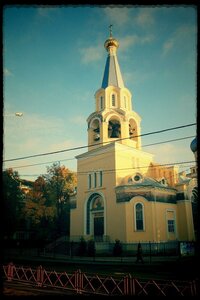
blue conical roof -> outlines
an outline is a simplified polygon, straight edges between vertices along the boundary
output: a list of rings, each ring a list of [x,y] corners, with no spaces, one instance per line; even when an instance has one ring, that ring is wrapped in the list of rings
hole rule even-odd
[[[105,89],[106,88],[109,86],[115,86],[121,88],[125,87],[124,86],[124,83],[122,77],[116,53],[117,49],[119,46],[119,44],[117,40],[111,36],[106,40],[106,41],[104,45],[105,47],[108,52],[108,56],[106,62],[102,84],[102,86],[101,87]]]

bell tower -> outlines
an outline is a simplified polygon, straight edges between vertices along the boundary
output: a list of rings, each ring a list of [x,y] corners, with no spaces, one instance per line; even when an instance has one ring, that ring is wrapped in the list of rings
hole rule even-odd
[[[168,241],[177,240],[179,235],[180,240],[194,239],[194,232],[191,217],[192,217],[191,202],[184,199],[185,181],[178,183],[178,170],[176,166],[164,167],[154,163],[153,154],[141,150],[141,130],[140,126],[141,118],[132,108],[132,96],[129,90],[125,87],[118,62],[117,55],[119,43],[112,35],[112,26],[110,26],[110,35],[103,45],[108,53],[101,88],[95,92],[95,111],[87,118],[88,128],[88,151],[77,156],[77,188],[76,193],[70,203],[71,207],[70,218],[70,238],[74,241],[79,241],[81,236],[88,240],[92,238],[100,249],[109,245],[101,242],[113,241],[119,240],[125,243],[143,241]]]
[[[101,88],[96,91],[95,96],[95,111],[87,118],[88,128],[88,151],[116,141],[120,143],[137,149],[141,149],[141,136],[140,138],[141,130],[140,125],[141,119],[139,115],[132,110],[132,96],[129,90],[125,87],[121,73],[117,57],[117,50],[119,47],[119,43],[112,35],[112,25],[110,25],[110,37],[105,41],[104,46],[108,54],[105,67]]]

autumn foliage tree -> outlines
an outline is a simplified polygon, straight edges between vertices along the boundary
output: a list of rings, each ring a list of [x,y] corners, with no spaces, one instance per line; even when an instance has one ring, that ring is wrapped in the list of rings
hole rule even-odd
[[[32,229],[34,229],[37,234],[37,238],[45,240],[56,238],[63,235],[69,235],[70,217],[70,202],[69,204],[70,195],[73,191],[77,183],[76,174],[58,163],[54,163],[53,165],[47,168],[47,174],[42,176],[38,177],[34,184],[33,188],[27,195],[27,197],[24,211],[27,217],[27,221],[29,221]]]
[[[33,185],[33,187],[26,196],[26,200],[24,210],[26,216],[28,227],[31,231],[35,232],[37,239],[49,239],[51,235],[51,232],[54,228],[55,217],[56,211],[54,203],[49,199],[47,185],[44,178],[41,176],[36,179]]]
[[[56,221],[57,229],[57,235],[69,235],[70,225],[70,202],[69,204],[70,195],[74,190],[77,184],[77,179],[76,174],[64,166],[60,166],[60,163],[54,163],[53,165],[47,168],[47,175],[45,175],[45,179],[48,186],[49,196],[50,200],[54,202],[56,206],[56,212],[57,212],[56,216],[57,222]]]

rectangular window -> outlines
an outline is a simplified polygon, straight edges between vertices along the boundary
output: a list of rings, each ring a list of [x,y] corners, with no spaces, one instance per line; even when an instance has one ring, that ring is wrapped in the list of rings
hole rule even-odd
[[[116,95],[112,94],[112,106],[115,106],[115,96]]]
[[[104,109],[103,108],[103,97],[101,95],[100,100],[100,110]]]
[[[97,173],[95,171],[94,176],[94,188],[98,187],[97,186]]]
[[[102,178],[103,174],[101,170],[99,173],[99,186],[102,187],[102,183],[103,177]]]
[[[168,232],[174,233],[175,231],[175,227],[174,220],[168,220]]]
[[[90,173],[88,176],[88,188],[91,189],[92,183],[92,175]]]
[[[136,229],[137,231],[142,230],[143,230],[143,220],[141,220],[137,219],[136,222]]]

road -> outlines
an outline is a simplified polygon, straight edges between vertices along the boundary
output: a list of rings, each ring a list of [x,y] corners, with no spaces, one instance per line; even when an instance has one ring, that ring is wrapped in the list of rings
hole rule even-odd
[[[14,257],[11,259],[5,261],[4,265],[12,261],[15,265],[28,266],[32,268],[36,268],[40,265],[45,269],[49,271],[66,272],[71,274],[75,271],[79,270],[87,274],[98,274],[117,277],[122,277],[130,273],[133,278],[142,279],[152,279],[156,280],[160,279],[181,280],[192,280],[200,277],[196,262],[190,258],[181,260],[176,257],[164,258],[154,258],[150,261],[148,257],[144,258],[144,264],[141,263],[135,264],[135,258],[122,258],[124,259],[116,258],[85,258],[76,257],[72,258],[59,256],[53,257],[21,257]],[[18,283],[5,281],[3,291],[3,295],[8,296],[19,296],[52,295],[78,295],[73,291],[66,291],[54,289],[36,287],[29,284]]]
[[[70,291],[68,290],[64,291],[64,290],[46,288],[42,287],[42,288],[34,286],[30,284],[18,282],[11,282],[5,281],[3,285],[3,296],[45,296],[47,295],[52,296],[77,295],[76,292]]]

